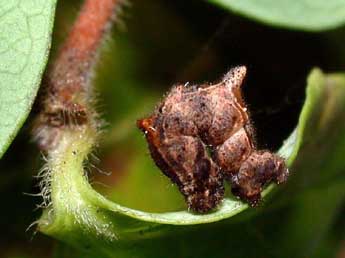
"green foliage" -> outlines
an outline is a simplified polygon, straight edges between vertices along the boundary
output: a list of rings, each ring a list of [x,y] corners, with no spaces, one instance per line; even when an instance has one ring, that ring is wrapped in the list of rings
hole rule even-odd
[[[279,227],[272,232],[275,247],[269,252],[287,253],[291,250],[297,250],[302,254],[310,255],[308,247],[316,242],[327,229],[335,215],[336,208],[344,199],[345,195],[342,190],[345,185],[344,171],[345,167],[342,156],[345,146],[345,123],[341,119],[345,114],[345,75],[337,74],[325,75],[316,68],[308,78],[307,97],[296,129],[285,142],[280,151],[280,155],[287,157],[292,176],[288,185],[274,196],[274,200],[280,199],[276,208],[273,201],[271,207],[276,212],[264,209],[248,209],[247,205],[228,197],[218,211],[205,215],[197,215],[186,211],[163,213],[149,213],[131,209],[111,202],[91,188],[84,174],[83,162],[91,144],[84,139],[79,141],[79,135],[72,141],[68,138],[55,155],[59,158],[52,157],[52,208],[46,210],[39,222],[39,229],[44,233],[52,236],[96,257],[225,257],[225,247],[252,240],[251,245],[231,251],[235,257],[250,256],[257,248],[264,249],[257,240],[254,225],[264,217],[278,216],[286,208],[293,217],[283,215]],[[302,226],[310,220],[317,221],[315,228],[317,234],[312,230],[305,231],[302,235],[297,234]],[[328,206],[323,216],[313,216],[312,210]],[[295,219],[305,212],[306,207],[311,207],[309,216],[303,217],[302,221]],[[265,193],[267,199],[273,195],[271,185]],[[325,206],[316,206],[315,198]],[[331,200],[324,195],[325,190],[331,196]],[[264,229],[266,230],[276,226],[271,224]],[[295,237],[297,242],[288,242]],[[302,241],[304,245],[300,250]]]
[[[48,58],[48,53],[50,46],[53,22],[56,0],[38,0],[34,1],[4,0],[0,0],[0,7],[0,93],[0,157],[2,156],[24,122],[30,110],[38,90],[44,68]]]
[[[248,17],[274,26],[278,26],[295,29],[314,31],[320,31],[335,28],[345,24],[345,2],[341,0],[330,0],[326,1],[322,0],[299,0],[295,1],[287,0],[236,0],[207,0],[210,2],[221,6],[234,12]]]

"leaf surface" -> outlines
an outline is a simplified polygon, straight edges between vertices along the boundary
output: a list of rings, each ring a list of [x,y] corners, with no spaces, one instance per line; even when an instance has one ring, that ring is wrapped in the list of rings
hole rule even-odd
[[[234,12],[270,25],[302,30],[317,31],[325,30],[335,28],[345,24],[345,2],[341,0],[331,0],[327,1],[321,0],[300,0],[296,1],[286,0],[240,0],[209,0],[209,2],[216,4]]]
[[[50,46],[56,0],[0,0],[0,157],[3,155],[27,117],[37,93],[48,57],[48,53]]]

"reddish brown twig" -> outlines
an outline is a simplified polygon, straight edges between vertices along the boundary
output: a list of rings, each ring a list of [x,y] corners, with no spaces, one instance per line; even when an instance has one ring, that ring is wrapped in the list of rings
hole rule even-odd
[[[95,113],[91,107],[92,95],[92,88],[90,82],[92,75],[94,65],[97,58],[98,51],[102,43],[106,33],[110,28],[112,23],[116,17],[116,11],[120,4],[120,0],[86,0],[71,30],[56,59],[44,80],[45,92],[42,103],[42,110],[35,124],[34,135],[39,145],[42,150],[48,150],[53,148],[59,138],[61,128],[75,129],[86,124],[93,126],[97,124],[95,121]]]

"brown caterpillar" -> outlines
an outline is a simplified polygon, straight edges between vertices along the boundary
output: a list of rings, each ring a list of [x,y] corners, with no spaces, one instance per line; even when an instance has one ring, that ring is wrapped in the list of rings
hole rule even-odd
[[[185,198],[189,208],[194,211],[202,213],[207,212],[216,207],[224,199],[224,190],[223,181],[227,180],[231,185],[233,194],[253,206],[257,205],[261,198],[261,193],[265,185],[272,181],[278,184],[285,182],[289,173],[284,161],[281,157],[267,151],[260,151],[256,150],[251,122],[240,89],[247,71],[245,66],[239,66],[232,69],[226,74],[221,82],[213,85],[178,85],[172,88],[165,98],[150,117],[138,120],[137,125],[145,134],[152,157],[157,165],[178,187]]]

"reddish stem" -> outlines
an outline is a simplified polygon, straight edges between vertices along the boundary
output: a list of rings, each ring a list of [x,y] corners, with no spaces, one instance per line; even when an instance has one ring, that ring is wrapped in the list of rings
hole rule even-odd
[[[115,10],[119,3],[119,0],[86,0],[75,23],[71,30],[67,39],[60,51],[59,55],[53,66],[49,76],[49,84],[51,88],[51,92],[59,103],[66,103],[74,102],[82,92],[88,92],[88,85],[90,76],[92,73],[92,66],[95,61],[97,52],[103,40],[105,32],[109,30],[111,23],[115,14]]]
[[[44,96],[42,110],[36,122],[34,130],[34,136],[42,150],[47,150],[52,149],[59,140],[63,128],[69,128],[76,129],[80,126],[87,125],[95,127],[97,123],[92,106],[92,88],[90,83],[90,79],[93,71],[93,66],[97,58],[98,53],[106,33],[110,29],[112,22],[115,18],[116,10],[120,5],[120,0],[86,0],[68,36],[59,53],[57,58],[51,67],[45,79],[46,92]]]

